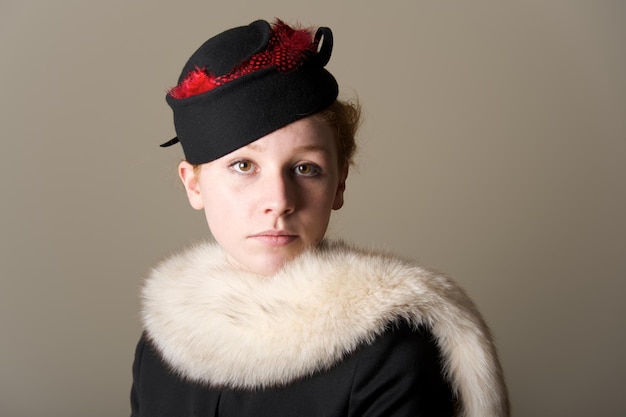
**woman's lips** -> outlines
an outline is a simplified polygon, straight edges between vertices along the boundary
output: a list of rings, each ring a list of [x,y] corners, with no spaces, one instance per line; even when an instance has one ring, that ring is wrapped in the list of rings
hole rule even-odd
[[[285,246],[296,240],[298,236],[294,234],[288,232],[278,231],[265,231],[250,236],[253,240],[259,241],[267,245],[276,247]]]

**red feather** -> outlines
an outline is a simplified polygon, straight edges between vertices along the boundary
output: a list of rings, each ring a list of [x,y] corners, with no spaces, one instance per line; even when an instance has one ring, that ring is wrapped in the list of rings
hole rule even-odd
[[[218,86],[238,78],[242,76],[274,65],[278,71],[291,71],[296,69],[306,60],[307,56],[316,52],[318,46],[313,40],[313,32],[308,29],[293,29],[278,18],[272,26],[271,36],[266,50],[256,54],[246,61],[235,67],[230,73],[217,77],[211,74],[207,74],[204,69],[196,68],[188,74],[182,82],[168,92],[174,99],[181,99],[204,93],[213,89]]]
[[[203,69],[197,67],[192,71],[191,71],[183,81],[175,87],[170,90],[169,93],[173,98],[180,99],[189,97],[203,93],[216,87],[215,78],[206,73]]]

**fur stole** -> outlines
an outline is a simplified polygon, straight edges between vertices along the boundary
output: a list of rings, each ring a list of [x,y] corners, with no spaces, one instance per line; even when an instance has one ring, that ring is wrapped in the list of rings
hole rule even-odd
[[[508,416],[508,400],[502,372],[489,330],[473,303],[454,281],[386,253],[357,249],[339,242],[326,242],[300,255],[272,277],[263,277],[231,268],[220,247],[212,243],[201,244],[167,260],[153,270],[142,288],[142,316],[146,332],[167,363],[181,375],[192,380],[240,388],[279,385],[332,366],[361,344],[372,340],[394,322],[402,318],[416,326],[422,324],[429,326],[443,355],[446,374],[461,401],[460,415],[470,417]]]

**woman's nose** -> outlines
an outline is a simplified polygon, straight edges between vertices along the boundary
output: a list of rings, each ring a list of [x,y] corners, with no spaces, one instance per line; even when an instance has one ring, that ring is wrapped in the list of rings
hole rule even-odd
[[[263,210],[265,213],[279,215],[291,214],[295,209],[297,196],[296,195],[295,185],[289,175],[285,173],[276,173],[276,174],[266,176],[261,192],[262,192]]]

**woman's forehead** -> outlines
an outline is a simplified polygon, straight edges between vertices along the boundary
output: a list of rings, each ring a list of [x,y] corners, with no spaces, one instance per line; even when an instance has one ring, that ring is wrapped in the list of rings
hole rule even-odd
[[[331,155],[335,148],[333,145],[333,132],[326,122],[310,117],[292,123],[267,135],[262,137],[240,149],[248,150],[254,152],[273,151],[277,148],[284,150],[288,149],[297,152],[319,152]]]

